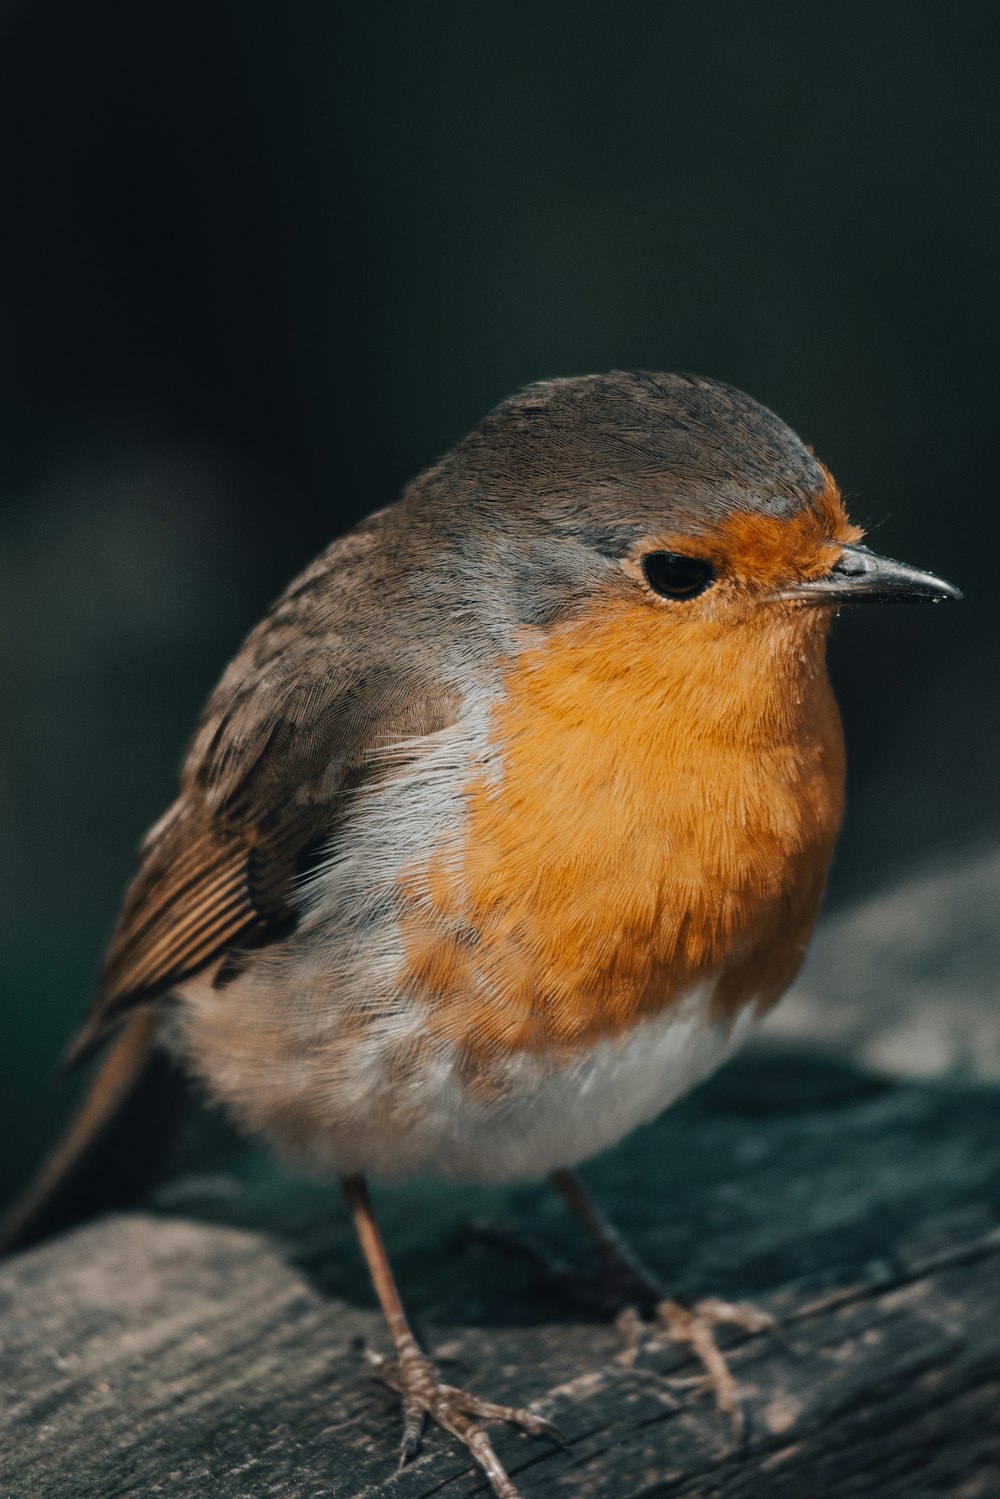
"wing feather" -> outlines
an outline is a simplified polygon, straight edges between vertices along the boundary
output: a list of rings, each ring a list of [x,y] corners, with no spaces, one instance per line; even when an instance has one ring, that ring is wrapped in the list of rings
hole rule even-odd
[[[300,580],[249,638],[209,700],[182,769],[178,800],[146,837],[108,947],[91,1013],[70,1051],[71,1060],[88,1053],[133,1005],[156,997],[236,945],[270,940],[288,931],[295,919],[294,886],[301,859],[313,846],[334,836],[347,790],[374,774],[372,748],[434,732],[454,718],[456,696],[403,665],[401,651],[391,665],[373,664],[367,646],[362,670],[356,657],[368,632],[310,628],[310,611],[328,619],[329,568],[320,560],[304,583]]]

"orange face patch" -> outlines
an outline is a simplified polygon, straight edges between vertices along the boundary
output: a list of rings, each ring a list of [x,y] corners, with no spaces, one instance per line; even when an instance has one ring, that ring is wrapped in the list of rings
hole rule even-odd
[[[720,576],[727,577],[750,589],[756,595],[765,595],[794,580],[818,578],[831,569],[844,546],[860,541],[865,532],[849,520],[839,488],[828,473],[826,486],[810,506],[804,506],[788,519],[753,510],[735,510],[720,524],[696,536],[669,531],[643,542],[641,553],[656,549],[698,556],[712,562]]]
[[[611,588],[583,614],[556,627],[509,668],[491,724],[492,763],[467,788],[462,846],[433,852],[425,866],[407,871],[403,884],[404,989],[427,1004],[429,1030],[483,1061],[512,1049],[566,1054],[618,1033],[707,984],[717,1017],[728,1021],[748,1002],[764,1008],[779,996],[799,966],[819,903],[842,809],[843,750],[839,716],[824,666],[827,614],[768,605],[713,618],[686,607],[651,611],[648,597],[629,585],[626,592]],[[831,566],[841,545],[859,535],[831,495],[828,514],[789,523],[758,515],[737,515],[705,542],[735,576],[746,573],[764,590],[786,580],[789,568]]]

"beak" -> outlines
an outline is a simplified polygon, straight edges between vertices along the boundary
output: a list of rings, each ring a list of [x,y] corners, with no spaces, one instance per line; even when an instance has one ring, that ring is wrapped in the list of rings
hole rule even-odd
[[[937,576],[875,553],[860,545],[846,545],[831,571],[824,577],[802,582],[782,592],[780,598],[801,600],[820,605],[841,605],[869,600],[887,602],[920,600],[934,602],[963,598],[960,590]]]

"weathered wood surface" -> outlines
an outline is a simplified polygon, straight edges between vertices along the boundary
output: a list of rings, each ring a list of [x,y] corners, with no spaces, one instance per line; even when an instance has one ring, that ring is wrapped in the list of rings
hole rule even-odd
[[[962,1076],[971,1081],[1000,1081],[1000,849],[990,844],[891,887],[821,922],[802,975],[791,994],[773,1011],[759,1033],[760,1046],[784,1040],[883,1074],[905,1078]]]
[[[444,1189],[382,1191],[380,1197],[400,1276],[430,1344],[453,1355],[456,1376],[497,1399],[535,1400],[567,1433],[567,1450],[501,1430],[496,1445],[527,1495],[884,1495],[1000,1493],[1000,1191],[996,1094],[888,1086],[806,1063],[746,1066],[590,1172],[637,1245],[683,1292],[751,1296],[779,1316],[788,1340],[759,1336],[732,1347],[751,1425],[744,1451],[732,1453],[727,1431],[704,1396],[669,1380],[693,1371],[673,1350],[650,1351],[633,1373],[616,1367],[617,1335],[540,1292],[527,1268],[461,1244],[462,1215],[498,1207],[496,1197]],[[206,1183],[201,1216],[268,1224],[272,1232],[193,1221],[189,1213],[117,1216],[11,1261],[0,1273],[2,1491],[20,1499],[161,1494],[294,1499],[370,1495],[406,1499],[485,1492],[461,1452],[436,1431],[412,1469],[392,1475],[393,1401],[363,1370],[359,1341],[385,1342],[335,1193],[261,1178],[243,1183]],[[562,1212],[541,1191],[512,1193],[504,1205],[564,1249]]]
[[[375,1195],[403,1289],[429,1346],[446,1357],[453,1379],[496,1399],[534,1403],[566,1432],[566,1450],[495,1427],[496,1447],[526,1496],[651,1499],[655,1496],[888,1496],[1000,1496],[1000,1092],[986,1084],[903,1083],[801,1054],[751,1057],[589,1169],[588,1180],[638,1249],[679,1293],[753,1299],[779,1317],[785,1336],[730,1339],[732,1364],[743,1389],[749,1432],[739,1453],[703,1391],[684,1382],[694,1366],[674,1348],[648,1348],[633,1371],[617,1365],[618,1334],[547,1291],[526,1265],[466,1241],[462,1226],[471,1216],[513,1217],[565,1258],[585,1259],[563,1208],[544,1187],[489,1193],[431,1185],[380,1189]],[[420,1459],[398,1476],[392,1459],[398,1432],[393,1397],[366,1374],[360,1345],[386,1343],[337,1191],[285,1180],[256,1157],[234,1175],[172,1183],[153,1211],[111,1217],[0,1265],[0,1495],[14,1499],[113,1499],[127,1495],[237,1499],[461,1499],[487,1491],[462,1450],[432,1429]]]

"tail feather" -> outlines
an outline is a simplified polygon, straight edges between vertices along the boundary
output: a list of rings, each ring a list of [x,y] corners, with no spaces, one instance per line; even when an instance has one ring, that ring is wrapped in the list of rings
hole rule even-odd
[[[0,1223],[0,1254],[22,1248],[92,1213],[125,1202],[156,1174],[168,1147],[181,1096],[179,1076],[165,1055],[155,1050],[157,1015],[151,1007],[133,1013],[109,1048],[94,1077],[74,1118],[22,1196],[16,1201]]]

